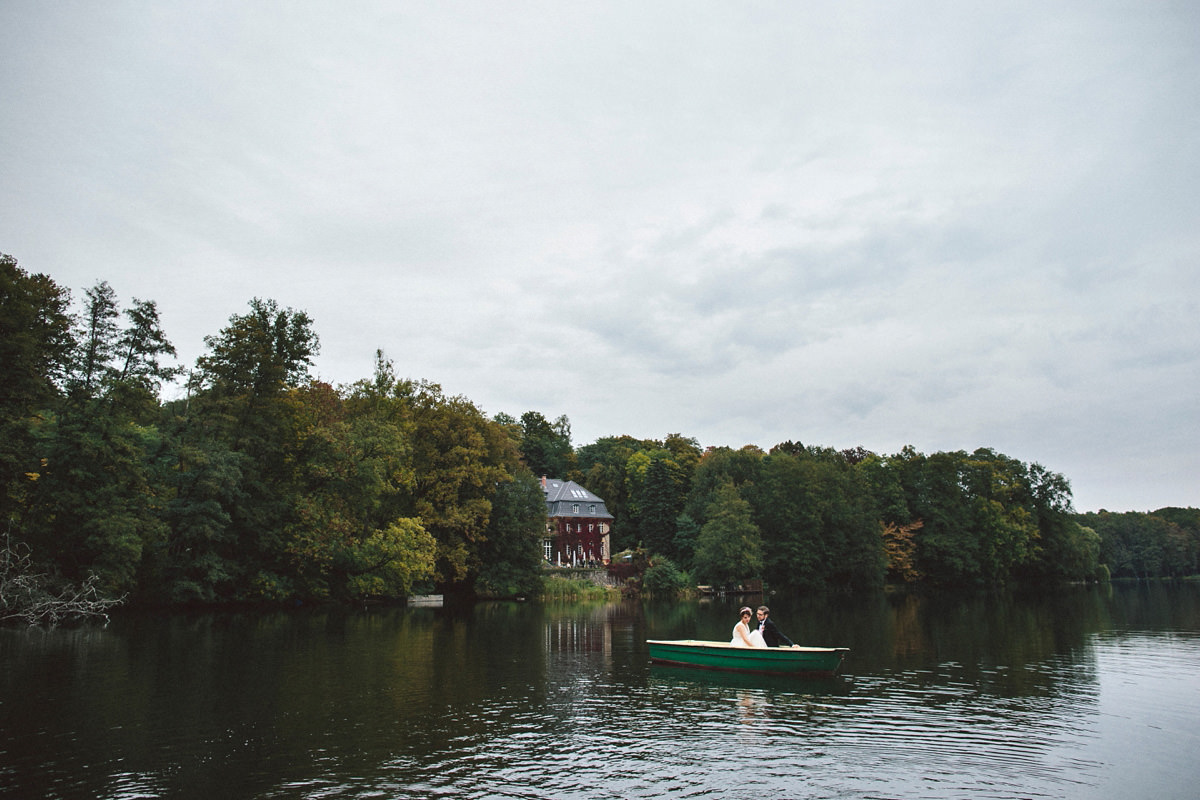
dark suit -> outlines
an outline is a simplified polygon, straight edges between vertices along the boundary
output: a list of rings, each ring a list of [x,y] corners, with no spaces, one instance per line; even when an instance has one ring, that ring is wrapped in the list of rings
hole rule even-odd
[[[768,647],[792,646],[793,642],[780,632],[778,628],[769,616],[761,622],[760,628],[764,641]]]

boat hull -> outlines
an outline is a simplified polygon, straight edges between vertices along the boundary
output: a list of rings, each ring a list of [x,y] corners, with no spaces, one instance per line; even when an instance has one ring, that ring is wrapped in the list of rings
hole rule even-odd
[[[849,648],[806,647],[792,648],[740,648],[724,642],[692,640],[647,640],[651,662],[706,669],[776,675],[795,675],[812,677],[837,675]]]

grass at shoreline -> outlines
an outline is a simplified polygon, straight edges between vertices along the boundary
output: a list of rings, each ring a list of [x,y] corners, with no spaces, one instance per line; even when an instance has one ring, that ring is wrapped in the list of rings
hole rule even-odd
[[[617,589],[599,586],[592,582],[581,578],[566,578],[554,575],[543,577],[542,599],[545,601],[576,600],[586,600],[590,601],[616,599],[620,597],[620,593]]]

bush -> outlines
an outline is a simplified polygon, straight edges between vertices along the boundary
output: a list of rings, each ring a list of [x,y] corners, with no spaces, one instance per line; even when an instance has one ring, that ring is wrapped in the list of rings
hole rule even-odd
[[[687,574],[679,570],[673,562],[664,557],[654,557],[644,575],[642,581],[643,592],[653,596],[665,597],[677,595],[688,588],[689,582]]]

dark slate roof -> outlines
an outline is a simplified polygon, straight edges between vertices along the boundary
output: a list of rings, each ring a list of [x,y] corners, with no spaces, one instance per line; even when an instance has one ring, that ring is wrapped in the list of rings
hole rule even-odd
[[[549,517],[572,517],[613,519],[613,515],[608,512],[601,498],[573,481],[545,478],[543,488]],[[573,511],[575,504],[579,504],[579,511]],[[592,505],[596,506],[594,512],[589,510]]]

